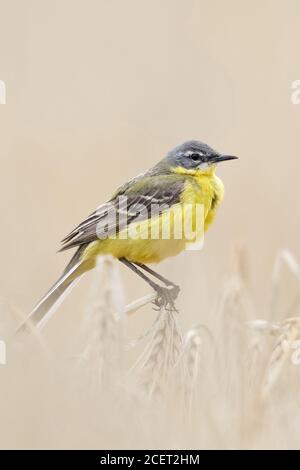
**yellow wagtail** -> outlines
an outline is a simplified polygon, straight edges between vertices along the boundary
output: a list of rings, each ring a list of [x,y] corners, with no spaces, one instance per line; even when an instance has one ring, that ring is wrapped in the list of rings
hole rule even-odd
[[[180,288],[151,269],[145,264],[159,262],[168,257],[179,254],[192,239],[187,240],[185,234],[177,238],[171,232],[169,237],[161,237],[165,225],[170,223],[170,214],[172,213],[171,223],[172,227],[184,217],[183,208],[187,204],[193,207],[200,204],[203,208],[203,216],[204,222],[200,230],[205,231],[214,219],[218,207],[223,197],[224,188],[222,181],[215,175],[216,165],[220,162],[237,158],[230,155],[222,155],[204,143],[197,141],[188,141],[172,150],[154,167],[121,186],[107,203],[103,204],[67,236],[63,241],[62,250],[77,247],[77,250],[60,278],[41,300],[28,317],[30,321],[41,326],[45,323],[45,319],[61,297],[72,284],[81,275],[95,266],[98,255],[109,254],[118,259],[151,285],[157,293],[156,304],[159,308],[163,307],[175,308],[174,304]],[[145,272],[162,282],[166,287],[160,285],[152,280]],[[191,222],[195,229],[195,215],[192,211]],[[194,239],[198,239],[203,234],[196,233]],[[140,236],[131,236],[132,229]],[[152,236],[154,228],[160,227],[155,232],[157,236]]]

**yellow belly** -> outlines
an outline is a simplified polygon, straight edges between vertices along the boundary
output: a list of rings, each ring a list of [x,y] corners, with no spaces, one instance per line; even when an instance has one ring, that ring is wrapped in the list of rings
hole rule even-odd
[[[103,240],[98,240],[90,244],[85,251],[84,258],[94,257],[100,254],[111,254],[117,258],[125,258],[130,261],[142,263],[156,263],[168,257],[178,255],[185,247],[185,241],[182,237],[177,240],[174,235],[174,227],[182,217],[182,204],[177,204],[172,207],[172,214],[168,211],[157,217],[134,223],[133,223],[114,237],[110,237]]]
[[[208,226],[213,220],[218,202],[212,207],[212,202],[216,195],[216,188],[220,187],[218,199],[221,200],[223,192],[222,183],[218,179],[206,177],[197,178],[198,187],[188,179],[181,198],[182,202],[174,205],[160,216],[131,224],[114,237],[96,241],[89,244],[83,255],[83,259],[95,260],[98,255],[105,254],[110,254],[117,258],[125,258],[130,261],[141,263],[157,263],[171,256],[175,256],[186,248],[187,243],[199,242]],[[199,215],[200,205],[202,209],[203,219],[199,222]],[[192,229],[186,232],[185,227]]]

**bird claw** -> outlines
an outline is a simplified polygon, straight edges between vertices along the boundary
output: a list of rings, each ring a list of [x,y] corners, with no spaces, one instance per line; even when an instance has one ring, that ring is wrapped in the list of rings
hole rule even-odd
[[[169,287],[156,286],[155,289],[157,296],[155,300],[153,302],[156,307],[154,310],[159,311],[163,309],[163,308],[167,310],[168,311],[174,311],[178,313],[178,311],[175,305],[175,302],[178,296],[180,290],[179,286],[173,285]]]

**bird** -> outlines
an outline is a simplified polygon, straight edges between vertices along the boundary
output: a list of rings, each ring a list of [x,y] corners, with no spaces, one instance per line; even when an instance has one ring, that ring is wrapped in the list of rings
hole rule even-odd
[[[61,276],[34,308],[25,321],[19,326],[18,331],[24,329],[28,323],[42,329],[50,315],[74,283],[85,273],[95,267],[98,255],[111,255],[133,271],[151,286],[156,293],[155,307],[159,309],[163,307],[176,310],[175,302],[181,288],[152,269],[147,264],[158,263],[171,256],[175,256],[184,250],[187,244],[199,239],[212,223],[224,194],[224,186],[221,180],[216,174],[217,165],[221,162],[232,160],[239,157],[219,153],[207,144],[197,140],[189,140],[171,150],[153,167],[123,184],[108,201],[101,205],[63,239],[60,251],[76,248],[76,251]],[[198,203],[203,209],[203,225],[199,230],[203,233],[195,233],[195,239],[186,239],[185,233],[180,237],[170,236],[165,238],[161,236],[165,225],[171,223],[172,227],[183,217],[184,208],[187,204],[194,209]],[[195,230],[195,215],[193,211],[190,221]],[[155,227],[156,237],[151,236]],[[140,234],[132,237],[132,232]]]

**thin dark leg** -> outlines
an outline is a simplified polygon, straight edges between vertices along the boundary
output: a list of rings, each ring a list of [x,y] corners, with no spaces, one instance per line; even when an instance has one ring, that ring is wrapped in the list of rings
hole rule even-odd
[[[179,292],[179,287],[161,277],[162,282],[167,281],[172,288],[163,287],[153,281],[141,271],[140,271],[136,265],[130,262],[126,258],[121,258],[119,261],[121,262],[133,271],[153,288],[157,294],[157,298],[154,302],[156,306],[160,309],[164,307],[172,310],[176,311],[175,302]],[[157,273],[153,274],[151,269],[149,267],[149,273],[151,274],[159,279]],[[144,268],[144,265],[140,266]]]
[[[137,263],[133,263],[135,264],[153,276],[162,282],[167,286],[180,287],[176,285],[171,281],[170,281],[164,277],[147,266],[148,265]]]
[[[121,262],[129,268],[139,276],[143,279],[154,289],[158,286],[159,288],[160,286],[154,282],[139,270],[134,264],[130,262],[126,259],[125,258],[121,258],[119,261]]]

